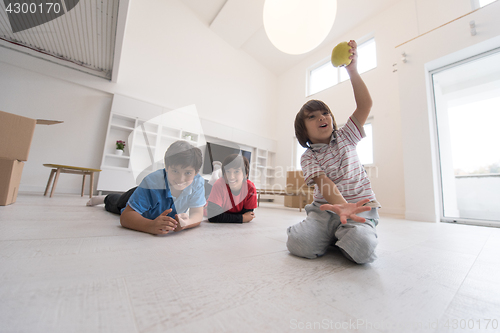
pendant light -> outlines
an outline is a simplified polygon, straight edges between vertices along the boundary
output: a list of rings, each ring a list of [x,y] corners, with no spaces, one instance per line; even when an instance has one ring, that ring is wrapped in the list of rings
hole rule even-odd
[[[267,36],[275,47],[284,53],[296,55],[305,53],[311,51],[324,41],[331,29],[335,19],[337,8],[337,0],[265,0],[263,15],[264,26]]]

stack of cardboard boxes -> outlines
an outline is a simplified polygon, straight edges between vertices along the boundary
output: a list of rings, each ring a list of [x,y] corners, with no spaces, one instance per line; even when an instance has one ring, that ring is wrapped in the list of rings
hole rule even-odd
[[[20,116],[0,111],[0,205],[4,206],[15,202],[17,195],[24,165],[23,161],[27,160],[32,139],[36,123],[35,119]]]
[[[287,207],[298,208],[304,208],[306,204],[310,204],[313,200],[313,187],[309,187],[305,184],[303,175],[303,171],[288,171],[287,174],[286,191],[295,191],[299,190],[303,191],[302,202],[300,202],[300,196],[285,196],[285,201],[284,205]]]
[[[16,200],[22,173],[24,165],[24,161],[27,161],[31,143],[36,124],[44,124],[48,125],[58,123],[61,121],[54,121],[38,119],[38,120],[0,111],[0,207],[14,203]]]

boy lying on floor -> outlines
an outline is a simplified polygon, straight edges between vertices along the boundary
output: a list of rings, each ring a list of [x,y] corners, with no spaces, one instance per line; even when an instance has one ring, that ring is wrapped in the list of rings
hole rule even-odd
[[[257,206],[256,186],[248,179],[249,171],[249,163],[247,159],[241,155],[233,154],[227,157],[222,164],[222,177],[217,180],[213,186],[208,199],[207,213],[209,222],[242,223],[252,221],[255,216],[253,211]]]
[[[123,194],[110,194],[106,196],[93,197],[86,205],[91,206],[104,203],[107,211],[121,215],[120,222],[123,227],[156,235],[166,234],[172,231],[177,231],[198,226],[202,219],[205,202],[204,180],[198,173],[202,164],[202,151],[185,141],[175,141],[167,150],[164,157],[165,169],[158,170],[145,177],[139,186],[131,189]]]

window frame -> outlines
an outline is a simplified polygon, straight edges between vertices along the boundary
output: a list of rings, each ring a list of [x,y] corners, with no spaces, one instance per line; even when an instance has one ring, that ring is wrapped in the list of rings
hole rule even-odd
[[[365,167],[374,167],[375,165],[375,155],[374,150],[375,152],[374,145],[374,139],[373,128],[374,130],[373,121],[373,116],[370,116],[367,120],[363,126],[363,127],[366,125],[370,125],[371,127],[371,143],[372,141],[371,149],[371,158],[372,162],[370,163],[365,163],[367,164],[362,163],[361,159],[360,158],[360,163]],[[364,139],[367,137],[363,138]],[[359,158],[359,153],[358,156]]]
[[[330,86],[324,88],[315,92],[311,92],[311,86],[312,88],[311,80],[311,76],[312,72],[313,72],[331,61],[331,55],[317,62],[306,70],[306,89],[305,96],[308,97],[312,96],[326,90],[343,82],[349,81],[349,79],[343,78],[341,70],[346,68],[335,68],[337,78],[336,79],[336,83]],[[374,35],[371,34],[363,38],[362,38],[358,44],[358,48],[363,47],[361,46],[372,41],[372,39],[375,44],[375,56],[377,61],[376,40]],[[378,67],[378,62],[377,62],[376,66],[365,71],[359,74],[365,73],[374,69]]]
[[[372,144],[371,149],[372,159],[372,163],[368,164],[363,164],[361,160],[360,161],[364,168],[369,168],[376,167],[375,159],[374,138],[374,116],[369,116],[363,126],[370,124],[371,128],[371,136]],[[299,149],[307,149],[302,147],[295,136],[293,138],[295,144],[292,159],[293,157],[293,166],[295,170],[302,170],[300,164],[300,158],[302,154],[299,153]],[[337,126],[340,128],[346,124],[343,123]]]
[[[489,3],[485,4],[486,5],[481,5],[481,0],[471,0],[471,4],[472,10],[475,10],[486,6],[494,2],[498,0],[494,0]]]
[[[363,126],[363,127],[369,124],[371,125],[371,134],[372,145],[371,149],[372,157],[372,163],[368,164],[363,163],[360,158],[360,163],[366,168],[375,167],[376,165],[375,161],[374,136],[374,118],[373,116],[369,116],[365,122]],[[339,129],[347,123],[343,123],[338,125]],[[366,137],[362,139],[362,140],[366,138]],[[359,153],[358,156],[359,158]]]

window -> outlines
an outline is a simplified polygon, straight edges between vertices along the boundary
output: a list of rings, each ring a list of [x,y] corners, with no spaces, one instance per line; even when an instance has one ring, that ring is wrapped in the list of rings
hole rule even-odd
[[[330,60],[310,72],[310,76],[309,81],[310,85],[309,87],[310,95],[314,94],[327,88],[336,85],[339,81],[338,73],[336,72],[339,70],[331,65]]]
[[[298,170],[302,170],[301,165],[301,158],[302,154],[306,151],[306,148],[302,147],[299,143],[295,137],[294,139],[296,143],[296,150],[295,169]]]
[[[435,118],[435,133],[437,141],[439,167],[436,171],[439,176],[441,195],[441,221],[500,226],[499,188],[500,184],[500,151],[498,147],[498,125],[500,121],[500,48],[497,48],[435,70],[431,72],[432,78]]]
[[[495,0],[479,0],[479,6],[482,7],[483,7],[491,3],[497,1]]]
[[[363,127],[366,135],[366,137],[361,140],[358,144],[356,149],[360,160],[361,164],[365,165],[369,165],[373,164],[373,144],[372,123],[366,123]]]
[[[349,79],[348,73],[345,68],[336,68],[332,66],[330,58],[323,61],[309,70],[308,81],[308,88],[307,97]],[[360,74],[377,67],[376,52],[376,46],[375,39],[373,38],[358,45],[358,71]]]
[[[366,135],[357,145],[357,149],[358,156],[362,165],[373,165],[373,140],[372,123],[365,123],[363,127]],[[298,142],[296,138],[294,138],[296,143],[295,160],[295,166],[296,170],[301,170],[301,162],[300,164],[302,154],[306,151],[306,148],[302,147]]]
[[[472,5],[472,9],[477,9],[483,7],[492,3],[496,1],[497,0],[471,0]]]

